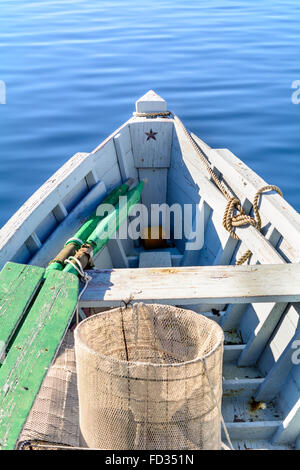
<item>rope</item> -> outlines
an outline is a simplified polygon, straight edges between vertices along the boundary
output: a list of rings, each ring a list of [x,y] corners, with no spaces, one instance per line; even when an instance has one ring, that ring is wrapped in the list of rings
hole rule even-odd
[[[267,185],[259,189],[255,195],[253,203],[254,218],[246,214],[238,198],[231,193],[220,180],[214,171],[211,167],[207,157],[199,145],[195,141],[180,119],[170,111],[167,111],[168,115],[172,115],[174,122],[180,125],[186,136],[203,163],[211,178],[228,201],[223,218],[223,225],[233,238],[240,240],[233,228],[249,225],[251,225],[261,232],[261,219],[258,208],[258,204],[260,196],[263,192],[274,190],[282,197],[282,191],[276,185]],[[247,261],[252,254],[251,250],[247,250],[240,258],[236,260],[236,265],[241,265]],[[150,117],[161,115],[161,113],[134,113],[135,116]]]
[[[134,112],[133,115],[135,117],[156,117],[161,116],[163,117],[172,115],[172,112],[170,111],[167,111],[163,112],[158,112],[148,113]]]
[[[89,283],[92,279],[92,277],[87,274],[83,269],[80,260],[72,256],[69,257],[69,258],[65,260],[65,264],[71,264],[74,269],[78,272],[80,278],[85,284],[78,297],[78,299],[76,307],[76,325],[78,325],[79,321],[79,302]],[[75,264],[72,262],[73,260]]]
[[[258,230],[261,231],[261,219],[258,208],[258,204],[260,196],[263,192],[274,190],[282,197],[282,192],[277,186],[273,185],[267,185],[258,190],[255,196],[253,201],[253,205],[254,217],[246,214],[244,210],[241,206],[240,202],[237,198],[233,197],[229,200],[224,214],[223,220],[223,224],[224,228],[228,231],[233,238],[239,240],[239,238],[234,231],[234,227],[239,227],[244,226],[249,224],[253,226]],[[236,265],[241,265],[248,260],[252,253],[251,250],[247,250],[237,261],[236,259]],[[235,210],[239,211],[238,215],[234,215]]]

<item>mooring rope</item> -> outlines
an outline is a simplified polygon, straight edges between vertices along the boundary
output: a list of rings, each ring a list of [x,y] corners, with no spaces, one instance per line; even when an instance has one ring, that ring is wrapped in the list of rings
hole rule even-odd
[[[159,113],[132,113],[137,117],[154,117],[162,115],[172,116],[175,122],[180,125],[186,136],[204,165],[209,174],[216,185],[228,201],[223,218],[223,225],[233,238],[240,240],[233,227],[239,227],[249,225],[251,225],[261,232],[261,219],[258,207],[260,195],[267,191],[274,190],[282,197],[282,191],[276,185],[267,185],[259,189],[256,193],[253,202],[253,207],[254,217],[246,214],[239,199],[231,193],[229,192],[228,188],[224,185],[211,167],[207,157],[204,152],[191,135],[182,122],[175,114],[170,111]],[[241,265],[247,261],[252,254],[251,250],[247,250],[241,257],[236,260],[236,265]]]
[[[85,284],[78,297],[78,299],[76,307],[76,325],[78,325],[79,321],[79,302],[89,283],[92,279],[93,278],[84,271],[82,266],[80,260],[72,256],[71,256],[63,262],[66,264],[71,264],[74,269],[78,272],[80,278]]]

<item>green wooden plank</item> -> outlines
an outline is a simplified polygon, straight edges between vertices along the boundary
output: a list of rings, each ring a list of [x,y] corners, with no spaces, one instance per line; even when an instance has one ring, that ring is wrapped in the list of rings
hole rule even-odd
[[[39,267],[31,266],[8,262],[3,268],[0,274],[0,364],[4,360],[6,348],[25,312],[36,291],[40,284],[44,273],[44,269]]]
[[[77,303],[79,288],[79,281],[77,277],[71,274],[57,271],[52,271],[48,276],[38,296],[30,310],[0,370],[0,449],[14,449],[20,433],[47,371],[51,364],[72,317]]]

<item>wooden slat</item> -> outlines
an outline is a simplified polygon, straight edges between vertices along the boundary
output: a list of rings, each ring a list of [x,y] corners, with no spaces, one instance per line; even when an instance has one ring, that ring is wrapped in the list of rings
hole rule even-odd
[[[256,310],[257,308],[255,304],[251,305],[251,306],[231,305],[228,308],[223,318],[221,323],[224,330],[229,330],[235,328],[237,328],[242,318],[246,317],[248,309],[252,309],[254,317],[256,318]],[[271,225],[265,234],[265,237],[274,247],[278,241],[279,234],[277,230]],[[261,330],[258,334],[258,336],[268,331],[264,326],[272,312],[273,311],[272,306],[269,307],[269,314],[266,310],[264,318],[259,328]],[[254,256],[251,256],[249,264],[254,265],[258,264],[259,262],[258,258]],[[243,245],[239,247],[243,249],[238,252],[237,259],[244,251]],[[265,345],[268,338],[268,334],[264,335],[265,341]],[[247,326],[245,331],[250,331],[249,327]],[[244,331],[241,331],[242,336],[243,335]]]
[[[244,422],[230,423],[226,423],[227,430],[231,439],[270,439],[274,434],[277,430],[280,425],[281,425],[281,421],[256,421],[252,422]],[[222,429],[222,439],[226,438]]]
[[[234,303],[299,301],[300,297],[299,285],[300,281],[300,265],[296,264],[276,265],[234,266],[163,268],[123,269],[96,271],[91,272],[93,279],[90,283],[81,300],[82,306],[119,305],[120,301],[129,297],[139,301],[187,305],[201,303]]]
[[[259,360],[258,365],[260,369],[267,373],[265,380],[261,386],[255,399],[260,400],[269,400],[274,398],[282,385],[286,380],[294,364],[292,356],[295,351],[293,347],[294,342],[300,340],[300,327],[299,323],[300,313],[300,303],[295,303],[288,308],[281,320]]]
[[[13,263],[10,262],[5,265],[0,274],[0,363],[2,362],[6,348],[9,342],[24,314],[40,283],[44,273],[44,269],[42,268]]]
[[[49,274],[43,286],[14,342],[0,370],[0,449],[13,449],[46,373],[60,344],[64,333],[71,319],[77,303],[79,282],[77,277],[70,274],[54,271]]]
[[[114,141],[122,179],[124,181],[131,177],[138,181],[138,175],[137,170],[134,165],[134,160],[132,150],[131,138],[129,130],[129,126],[126,126],[122,131],[122,132],[118,134],[114,137]]]

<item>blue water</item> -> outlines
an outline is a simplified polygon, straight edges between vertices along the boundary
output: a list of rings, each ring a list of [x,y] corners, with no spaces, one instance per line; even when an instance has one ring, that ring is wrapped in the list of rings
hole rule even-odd
[[[169,108],[178,114],[189,129],[216,148],[228,147],[270,183],[280,186],[286,199],[300,211],[300,105],[292,104],[292,82],[300,79],[300,0],[214,0],[198,1],[156,0],[148,1],[66,0],[32,1],[2,0],[0,24],[0,79],[6,83],[6,105],[0,105],[0,227],[33,192],[72,155],[79,151],[89,151],[129,117],[134,109],[134,102],[149,89],[153,89],[167,100]]]

